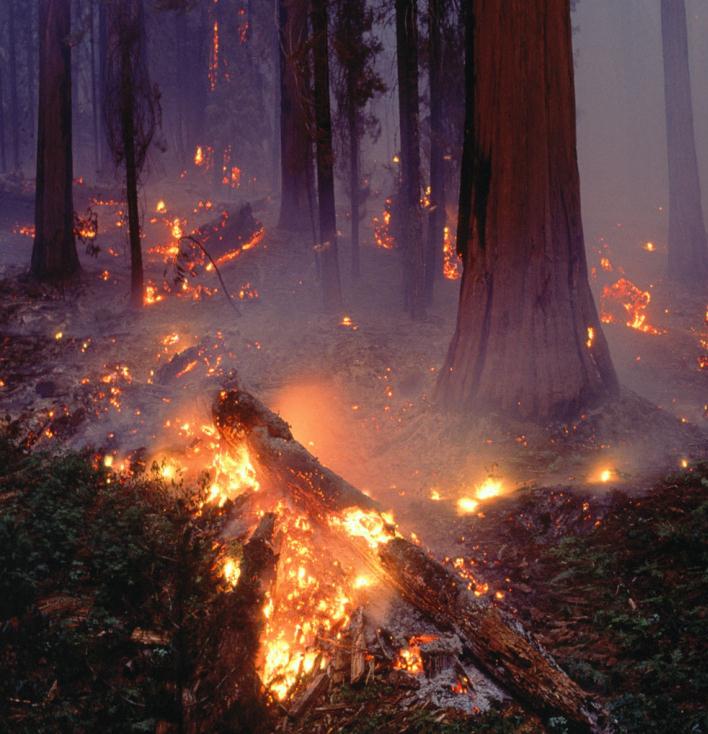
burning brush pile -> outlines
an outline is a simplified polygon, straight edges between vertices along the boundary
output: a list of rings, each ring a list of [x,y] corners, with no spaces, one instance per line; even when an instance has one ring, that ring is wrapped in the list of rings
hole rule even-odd
[[[326,699],[343,686],[361,687],[381,681],[401,689],[407,706],[424,700],[439,708],[460,710],[470,715],[487,710],[493,703],[511,699],[542,716],[562,717],[572,731],[601,731],[603,714],[592,698],[571,681],[542,647],[515,620],[486,597],[475,594],[474,583],[439,564],[414,539],[406,539],[377,503],[321,464],[294,439],[287,424],[246,391],[230,388],[221,390],[213,406],[214,432],[208,501],[222,507],[223,544],[218,553],[225,589],[187,699],[193,731],[213,731],[225,726],[242,726],[257,709],[296,722],[314,707],[327,707]]]

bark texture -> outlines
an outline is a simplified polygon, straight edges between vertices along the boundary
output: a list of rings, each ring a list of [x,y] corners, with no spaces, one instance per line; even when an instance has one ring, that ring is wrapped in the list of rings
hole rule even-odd
[[[41,0],[39,15],[40,40],[36,191],[35,200],[35,236],[31,261],[31,275],[43,281],[62,281],[76,274],[80,268],[74,237],[71,88],[70,31],[70,0]]]
[[[334,162],[330,100],[327,0],[312,0],[312,15],[314,70],[314,101],[316,132],[316,161],[318,192],[319,226],[319,246],[321,257],[321,274],[323,298],[323,304],[326,311],[335,311],[341,307],[342,301],[338,254],[334,183]]]
[[[311,143],[308,128],[308,102],[309,94],[306,69],[307,13],[307,0],[279,0],[280,51],[280,95],[281,111],[280,122],[281,144],[281,204],[278,226],[291,231],[308,231],[311,225],[310,212],[310,192]]]
[[[475,0],[469,24],[472,31],[472,67],[468,87],[473,99],[468,100],[462,190],[471,189],[469,200],[460,204],[469,208],[469,228],[459,236],[464,266],[456,328],[436,391],[439,403],[448,408],[497,410],[534,420],[569,417],[617,392],[617,381],[588,282],[580,208],[569,0],[509,0],[501,13],[495,0]],[[461,225],[468,220],[461,209]]]
[[[668,164],[669,192],[668,276],[687,284],[705,284],[708,277],[708,248],[702,206],[695,140],[690,78],[685,0],[661,0],[661,9]]]

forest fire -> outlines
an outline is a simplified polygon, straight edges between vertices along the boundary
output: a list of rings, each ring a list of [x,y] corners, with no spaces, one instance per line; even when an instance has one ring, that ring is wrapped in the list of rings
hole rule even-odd
[[[446,225],[443,231],[443,274],[446,279],[451,280],[456,280],[460,278],[462,273],[462,262],[456,251],[454,239],[451,233],[450,227]]]
[[[657,335],[663,334],[667,331],[650,325],[646,322],[647,316],[646,311],[651,301],[651,295],[649,291],[642,291],[628,279],[622,278],[611,285],[607,286],[603,289],[601,303],[601,322],[606,323],[614,323],[621,319],[619,308],[624,309],[627,327],[646,333]]]

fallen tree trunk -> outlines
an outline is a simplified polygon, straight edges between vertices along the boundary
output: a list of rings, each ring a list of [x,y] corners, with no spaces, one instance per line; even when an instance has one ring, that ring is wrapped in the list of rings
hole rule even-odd
[[[405,600],[441,627],[454,630],[462,639],[481,669],[531,709],[546,716],[562,716],[569,722],[571,732],[603,732],[602,712],[590,695],[586,693],[563,672],[550,655],[517,621],[484,598],[473,596],[462,580],[431,557],[422,549],[409,541],[392,535],[390,540],[379,544],[377,550],[383,576],[398,589]],[[378,504],[323,465],[294,439],[287,423],[247,392],[240,390],[222,390],[213,407],[213,415],[218,429],[227,442],[235,446],[244,442],[274,485],[279,487],[314,517],[323,518],[351,507],[378,511]]]
[[[402,538],[396,538],[378,547],[379,560],[405,599],[441,627],[454,630],[465,642],[479,666],[519,700],[543,715],[563,715],[578,731],[602,731],[599,721],[600,711],[590,695],[585,692],[565,674],[545,649],[510,615],[483,597],[477,597],[468,590],[465,582],[432,558],[421,548]]]

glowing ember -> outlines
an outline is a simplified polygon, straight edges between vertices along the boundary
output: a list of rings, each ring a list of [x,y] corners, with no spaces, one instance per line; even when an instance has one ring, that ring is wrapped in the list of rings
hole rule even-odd
[[[404,647],[400,649],[397,657],[392,666],[396,669],[403,670],[413,675],[418,675],[424,672],[423,662],[419,646]]]
[[[478,500],[483,500],[498,496],[503,492],[503,485],[501,480],[491,475],[490,474],[476,490],[476,496]]]
[[[626,278],[622,278],[613,284],[604,288],[601,301],[601,322],[606,323],[612,323],[617,320],[616,313],[618,305],[624,308],[628,319],[626,323],[627,326],[642,332],[656,335],[666,333],[664,330],[657,328],[646,323],[647,316],[645,312],[651,301],[651,294],[647,291],[642,291]]]
[[[171,225],[171,233],[173,238],[177,240],[181,239],[183,235],[183,232],[180,220],[179,218],[175,218]]]
[[[446,279],[453,280],[460,279],[462,272],[462,262],[456,250],[455,244],[453,240],[449,226],[445,226],[443,230],[443,274]]]
[[[475,512],[479,505],[478,501],[474,499],[466,497],[463,497],[457,500],[457,509],[460,514],[469,514]]]
[[[197,146],[195,151],[194,158],[194,162],[196,166],[201,166],[204,162],[204,154],[202,146]]]
[[[365,511],[358,508],[347,508],[341,516],[333,515],[328,519],[331,526],[342,528],[351,536],[363,538],[372,549],[376,549],[380,544],[389,542],[395,536],[395,524],[392,517],[384,513],[379,513],[375,511]]]
[[[385,206],[380,219],[377,215],[372,218],[372,223],[374,231],[374,238],[377,246],[384,249],[393,249],[395,245],[394,237],[390,231],[392,199],[390,197],[385,200]]]
[[[430,500],[435,501],[439,501],[443,498],[442,497],[439,491],[435,490],[431,490],[429,497],[430,497]]]
[[[223,575],[227,583],[233,587],[235,587],[239,579],[241,572],[240,566],[237,561],[231,558],[227,558],[223,567]]]
[[[159,200],[156,205],[156,207],[155,211],[158,213],[165,213],[167,208],[164,200]]]
[[[145,291],[144,300],[143,298],[144,305],[151,305],[159,302],[163,300],[164,296],[159,293],[155,285],[150,284],[146,286]]]
[[[57,331],[54,335],[55,340],[59,341],[60,340],[63,338],[63,332],[61,331]]]
[[[595,483],[607,483],[611,481],[618,481],[618,475],[616,470],[611,468],[601,468],[594,473],[590,478],[589,481]]]
[[[648,241],[642,246],[645,251],[650,252],[655,252],[656,248],[655,244],[650,241]]]
[[[213,92],[216,88],[218,80],[219,56],[219,28],[218,21],[215,20],[213,24],[212,44],[210,54],[208,75],[210,90]]]
[[[592,348],[593,343],[595,335],[595,332],[593,327],[588,327],[587,330],[587,336],[586,345],[588,349]]]

